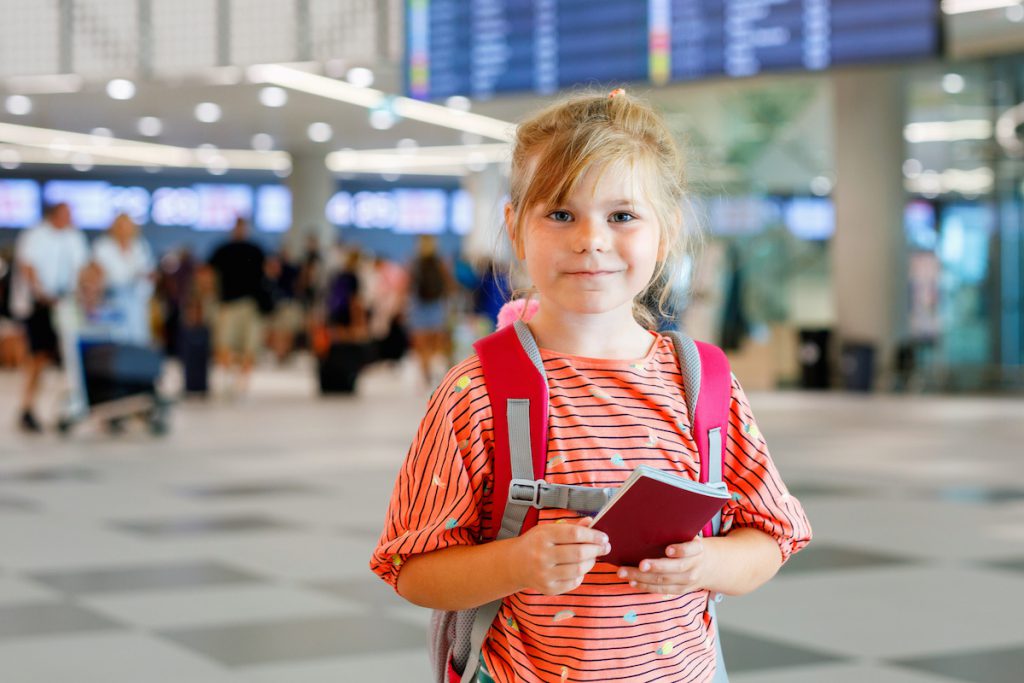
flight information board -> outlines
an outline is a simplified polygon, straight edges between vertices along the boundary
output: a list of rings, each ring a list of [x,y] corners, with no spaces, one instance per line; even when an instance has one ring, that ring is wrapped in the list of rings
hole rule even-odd
[[[937,55],[941,49],[939,3],[935,0],[407,0],[406,90],[411,96],[427,100],[462,94],[483,99],[500,92],[550,92],[580,84],[649,81],[657,84],[722,76],[740,77],[781,70],[821,70],[836,65],[907,60]]]

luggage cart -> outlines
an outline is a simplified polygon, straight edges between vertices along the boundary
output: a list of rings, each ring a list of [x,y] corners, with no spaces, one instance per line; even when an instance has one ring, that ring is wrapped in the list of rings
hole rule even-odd
[[[125,343],[117,340],[117,311],[102,308],[86,314],[73,298],[64,298],[57,304],[55,312],[55,325],[59,339],[67,388],[67,393],[60,410],[57,426],[60,433],[66,435],[78,424],[90,418],[105,422],[108,431],[119,434],[127,421],[136,418],[144,420],[151,434],[158,436],[167,433],[170,401],[160,395],[156,385],[162,366],[162,355],[152,348]]]

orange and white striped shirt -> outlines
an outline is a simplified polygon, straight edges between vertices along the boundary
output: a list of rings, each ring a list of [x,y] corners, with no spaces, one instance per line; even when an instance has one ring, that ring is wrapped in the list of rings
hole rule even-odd
[[[615,565],[598,562],[579,588],[556,597],[525,590],[506,597],[482,650],[487,667],[496,681],[554,682],[577,681],[710,681],[715,659],[715,642],[706,622],[707,590],[676,596],[642,593],[617,577]],[[550,405],[546,480],[552,483],[606,487],[620,486],[637,464],[646,464],[696,480],[700,462],[684,398],[681,371],[670,339],[659,334],[646,357],[635,361],[581,358],[540,350],[549,385]],[[492,507],[484,492],[492,487],[493,433],[492,414],[478,358],[474,356],[453,367],[435,392],[395,485],[383,533],[370,563],[372,570],[394,586],[405,558],[456,545],[476,544]],[[723,529],[753,526],[777,540],[783,561],[810,541],[811,528],[799,502],[787,492],[758,429],[743,391],[734,377],[723,478],[735,498],[723,509]],[[578,517],[576,513],[559,509],[540,510],[539,524]]]

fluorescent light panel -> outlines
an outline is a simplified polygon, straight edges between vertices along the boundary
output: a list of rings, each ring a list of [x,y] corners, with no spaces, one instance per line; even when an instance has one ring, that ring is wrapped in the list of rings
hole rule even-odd
[[[167,145],[126,140],[53,129],[47,129],[0,122],[0,143],[45,151],[51,162],[40,161],[30,163],[68,163],[68,154],[82,152],[105,159],[108,165],[137,166],[159,166],[185,168],[206,168],[207,164],[201,161],[196,151],[191,149]],[[226,160],[232,169],[247,170],[282,170],[291,167],[291,156],[281,151],[262,152],[251,150],[219,150],[218,154]]]
[[[515,124],[501,120],[472,113],[453,110],[446,107],[401,96],[391,96],[379,90],[354,86],[349,83],[310,73],[288,66],[269,64],[248,67],[248,78],[255,83],[273,84],[309,94],[363,107],[369,109],[390,106],[395,113],[401,117],[466,132],[476,133],[496,140],[511,141]]]

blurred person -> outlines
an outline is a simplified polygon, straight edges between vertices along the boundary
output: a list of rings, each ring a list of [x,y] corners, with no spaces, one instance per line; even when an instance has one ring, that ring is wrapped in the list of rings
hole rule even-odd
[[[363,302],[360,278],[362,256],[358,248],[344,252],[341,271],[332,278],[326,292],[325,303],[325,324],[318,347],[320,388],[322,393],[352,393],[361,370],[370,359],[366,310]]]
[[[97,239],[93,246],[93,259],[103,271],[107,295],[123,321],[117,341],[139,345],[149,345],[152,340],[149,305],[153,294],[156,277],[155,260],[149,244],[139,233],[138,227],[128,215],[122,213],[115,218],[106,235]]]
[[[437,360],[446,361],[449,344],[447,329],[448,298],[452,290],[452,277],[448,268],[438,252],[436,238],[424,234],[418,240],[417,251],[409,270],[410,278],[408,312],[408,323],[413,349],[417,357],[424,380],[428,386],[432,384],[433,363]]]
[[[59,357],[59,343],[53,321],[53,308],[60,298],[74,293],[79,271],[87,262],[89,251],[85,236],[73,226],[71,210],[67,203],[58,203],[45,209],[42,223],[18,235],[15,251],[15,271],[12,283],[11,309],[14,314],[24,321],[29,344],[30,356],[27,365],[20,420],[20,426],[25,432],[38,433],[42,428],[34,414],[34,407],[44,369]]]
[[[376,356],[379,361],[400,361],[407,351],[410,343],[406,326],[403,320],[407,300],[409,277],[402,265],[381,256],[374,258],[374,288],[371,307],[369,311],[369,333],[376,347]]]
[[[27,353],[27,346],[21,324],[14,317],[10,310],[11,296],[11,287],[13,271],[13,249],[5,247],[0,250],[0,367],[19,367],[25,360]]]
[[[219,303],[214,330],[214,346],[217,365],[224,371],[225,391],[243,394],[247,391],[249,379],[262,338],[262,319],[259,302],[264,295],[264,250],[248,237],[248,222],[239,216],[232,230],[230,240],[216,248],[208,262],[218,277]]]
[[[279,363],[284,362],[293,350],[297,333],[302,329],[304,318],[303,307],[299,300],[298,283],[300,268],[290,260],[287,250],[283,248],[279,254],[268,256],[265,272],[269,284],[274,305],[274,309],[270,322],[270,331],[268,337],[268,344]]]

